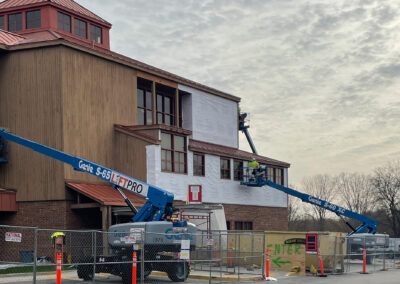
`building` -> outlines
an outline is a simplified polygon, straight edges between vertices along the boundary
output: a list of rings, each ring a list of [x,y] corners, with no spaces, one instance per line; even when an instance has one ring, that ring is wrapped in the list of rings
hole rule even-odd
[[[277,183],[288,185],[288,163],[239,150],[238,105],[240,98],[181,77],[111,51],[109,41],[110,23],[71,0],[7,0],[0,3],[0,126],[18,135],[106,166],[174,193],[177,206],[186,204],[189,185],[202,185],[202,203],[210,206],[223,204],[227,229],[287,230],[287,195],[273,189],[249,188],[240,185],[243,167],[253,158],[269,166],[269,177]],[[75,171],[69,166],[14,144],[8,143],[7,163],[0,163],[0,198],[14,204],[0,207],[0,224],[29,225],[51,228],[107,228],[110,224],[124,220],[124,203],[118,193],[95,177]],[[144,203],[144,199],[129,192],[132,202],[139,206]],[[225,221],[217,227],[225,229]]]

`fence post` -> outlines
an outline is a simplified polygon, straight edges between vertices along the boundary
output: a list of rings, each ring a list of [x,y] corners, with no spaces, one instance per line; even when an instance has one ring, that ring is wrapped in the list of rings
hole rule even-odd
[[[383,270],[386,270],[386,258],[385,253],[386,255],[385,248],[383,248],[383,249]]]
[[[141,232],[141,277],[140,275],[141,280],[141,284],[145,283],[144,282],[144,274],[145,268],[144,270],[145,262],[145,257],[144,253],[145,245],[145,232],[143,229]]]
[[[62,258],[61,253],[57,253],[56,268],[56,282],[57,284],[61,284],[61,276],[62,262]]]
[[[37,243],[38,235],[37,237],[38,232],[38,228],[35,228],[34,231],[34,249],[33,262],[34,260],[33,267],[33,284],[36,284],[36,280],[37,264]]]
[[[238,282],[240,282],[240,273],[241,257],[240,253],[241,247],[241,240],[240,242],[242,234],[239,234],[239,238],[238,243],[236,248],[235,246],[235,262],[238,267]]]
[[[334,245],[333,263],[332,264],[332,273],[335,274],[336,272],[336,260],[337,244],[337,236],[334,236],[335,240]]]
[[[93,239],[92,237],[93,245],[92,243],[93,253],[93,277],[92,282],[95,282],[96,263],[97,255],[97,233],[98,232],[94,231],[92,233]]]
[[[215,242],[214,248],[215,250],[215,266],[218,267],[220,266],[220,264],[218,260],[219,256],[218,246],[218,242]]]
[[[265,257],[266,257],[264,253],[263,252],[263,251],[266,246],[266,232],[263,232],[263,245],[261,250],[262,254],[262,268],[263,278],[267,276],[264,273],[265,269],[264,271],[265,266],[264,268],[265,262]]]

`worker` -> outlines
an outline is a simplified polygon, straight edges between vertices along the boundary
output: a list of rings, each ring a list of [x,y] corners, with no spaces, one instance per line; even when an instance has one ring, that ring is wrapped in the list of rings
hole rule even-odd
[[[63,255],[63,247],[65,244],[65,234],[62,232],[55,232],[50,236],[53,248],[54,248],[54,262],[55,262],[57,258],[57,254],[60,253]]]
[[[254,157],[253,159],[252,157],[252,162],[251,160],[248,164],[249,168],[253,169],[252,170],[252,175],[253,177],[249,180],[255,180],[256,176],[257,176],[257,172],[259,168],[259,164]]]
[[[254,157],[253,159],[252,157],[252,161],[248,163],[248,166],[254,170],[257,170],[259,168],[259,164]]]

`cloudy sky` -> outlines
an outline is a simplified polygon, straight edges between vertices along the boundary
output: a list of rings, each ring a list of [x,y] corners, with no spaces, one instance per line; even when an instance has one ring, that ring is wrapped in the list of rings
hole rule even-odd
[[[112,50],[179,75],[238,96],[242,98],[241,109],[250,113],[251,125],[250,131],[258,151],[263,155],[291,163],[288,182],[298,184],[304,177],[322,173],[335,174],[343,171],[350,172],[356,171],[368,173],[388,161],[400,159],[400,0],[376,0],[309,0],[217,0],[213,1],[187,0],[118,0],[76,0],[81,4],[113,24],[111,32],[111,46]],[[241,136],[241,149],[249,150],[244,135]]]

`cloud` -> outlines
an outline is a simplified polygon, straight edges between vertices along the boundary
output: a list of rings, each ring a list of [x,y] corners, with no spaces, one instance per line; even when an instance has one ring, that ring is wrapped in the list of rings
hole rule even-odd
[[[318,0],[312,1],[300,0],[292,1],[270,0],[167,1],[123,0],[117,1],[77,0],[83,5],[112,23],[111,47],[115,51],[182,76],[242,97],[241,109],[251,113],[251,134],[260,153],[291,163],[290,177],[292,181],[297,182],[307,175],[371,169],[371,165],[390,159],[399,157],[400,147],[395,133],[400,133],[400,52],[400,3],[394,0],[332,1]],[[241,137],[242,148],[248,149],[245,139]]]

